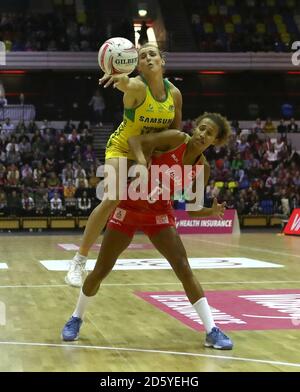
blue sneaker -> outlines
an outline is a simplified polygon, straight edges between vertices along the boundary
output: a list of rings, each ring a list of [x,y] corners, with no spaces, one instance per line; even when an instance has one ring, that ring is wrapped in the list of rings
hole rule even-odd
[[[62,339],[65,341],[74,341],[78,339],[79,335],[80,328],[83,321],[80,318],[72,316],[65,325],[62,331]]]
[[[218,327],[214,327],[209,334],[206,335],[205,346],[208,347],[212,347],[216,349],[225,350],[230,350],[233,348],[233,344],[230,338],[223,333]]]

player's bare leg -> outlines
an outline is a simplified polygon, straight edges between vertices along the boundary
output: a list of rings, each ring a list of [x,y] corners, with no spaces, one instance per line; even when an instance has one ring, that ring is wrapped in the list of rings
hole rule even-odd
[[[232,349],[233,345],[230,339],[215,325],[212,313],[202,288],[199,282],[193,273],[188,261],[186,251],[180,237],[174,227],[169,227],[163,229],[157,234],[149,238],[159,252],[168,260],[178,278],[181,282],[188,298],[204,325],[207,335],[206,334],[205,346],[220,349]]]
[[[75,255],[70,264],[68,273],[65,278],[66,283],[72,286],[81,287],[82,285],[88,253],[90,249],[102,232],[111,213],[112,213],[119,203],[119,193],[125,191],[127,184],[127,177],[119,182],[120,171],[119,169],[124,158],[113,158],[106,161],[106,165],[110,165],[115,174],[115,181],[113,181],[115,188],[115,195],[105,194],[103,200],[92,212],[89,217],[85,228],[81,245],[79,250]],[[132,164],[132,161],[126,161],[127,163]],[[121,183],[121,189],[119,188]],[[123,189],[122,184],[125,188]]]
[[[99,289],[101,283],[113,268],[119,256],[129,245],[132,239],[131,236],[115,230],[107,229],[104,235],[101,247],[94,270],[86,277],[82,288],[80,291],[79,297],[74,311],[71,317],[65,325],[62,331],[62,339],[66,341],[73,341],[78,339],[80,328],[82,324],[84,313],[88,305]]]

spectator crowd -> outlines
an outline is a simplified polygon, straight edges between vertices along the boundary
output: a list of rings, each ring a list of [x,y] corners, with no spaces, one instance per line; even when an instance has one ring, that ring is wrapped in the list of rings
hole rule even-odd
[[[299,2],[292,0],[246,0],[242,1],[232,0],[217,0],[213,1],[207,0],[186,0],[184,3],[198,49],[204,52],[290,52],[291,44],[295,41],[299,35],[300,21],[300,15]]]
[[[268,132],[276,132],[276,128],[269,118],[264,124],[258,118],[251,128],[242,130],[237,120],[232,122],[233,134],[228,145],[221,148],[211,148],[205,154],[211,166],[211,178],[206,190],[206,198],[209,205],[215,196],[220,201],[226,201],[227,208],[236,208],[240,215],[278,214],[287,215],[295,208],[300,208],[300,154],[293,147],[287,136],[289,132],[297,132],[298,126],[293,118],[287,124],[282,119],[277,128],[277,137],[268,137]],[[184,126],[185,132],[191,132],[192,126],[192,121],[187,121]]]
[[[46,119],[39,128],[35,122],[30,122],[27,126],[21,122],[15,127],[8,117],[1,126],[0,135],[0,215],[9,215],[20,216],[80,214],[87,215],[96,202],[95,191],[98,182],[96,171],[99,163],[93,150],[93,133],[85,123],[81,122],[76,126],[69,120],[62,130],[53,128]]]
[[[125,18],[117,22],[111,23],[105,27],[95,20],[88,20],[84,22],[79,22],[75,15],[59,12],[43,13],[45,14],[29,12],[26,14],[7,12],[0,12],[0,41],[5,42],[6,51],[98,51],[100,43],[113,36],[121,36],[129,39],[134,42],[134,34],[133,23],[131,23]]]
[[[15,126],[8,117],[0,127],[0,216],[78,215],[87,215],[98,202],[96,198],[96,188],[99,180],[96,176],[97,168],[100,164],[93,149],[93,133],[85,122],[74,125],[71,120],[66,122],[63,129],[56,129],[46,120],[38,127],[34,121],[26,125],[21,121]],[[277,138],[270,135],[276,128],[271,119],[267,119],[264,123],[258,118],[249,129],[241,129],[238,121],[232,121],[233,134],[228,145],[221,148],[211,148],[205,153],[211,166],[210,181],[206,189],[206,200],[209,205],[214,197],[226,202],[228,208],[236,208],[240,215],[275,214],[288,215],[293,208],[300,207],[300,155],[293,147],[288,137],[289,132],[298,132],[298,123],[293,119],[287,121],[281,120],[277,127]],[[193,127],[193,121],[185,121],[183,129],[189,134]]]

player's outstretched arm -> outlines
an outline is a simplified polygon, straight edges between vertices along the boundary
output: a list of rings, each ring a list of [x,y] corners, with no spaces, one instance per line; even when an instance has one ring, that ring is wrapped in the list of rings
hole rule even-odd
[[[125,93],[137,91],[141,90],[145,90],[145,85],[139,78],[135,77],[129,78],[128,75],[124,74],[110,75],[104,74],[99,80],[99,85],[103,85],[105,89],[111,85],[115,88],[119,89],[121,92]]]

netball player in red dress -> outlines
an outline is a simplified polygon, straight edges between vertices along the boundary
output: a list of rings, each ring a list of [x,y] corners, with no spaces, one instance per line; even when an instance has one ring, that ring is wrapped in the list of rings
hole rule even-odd
[[[107,226],[94,270],[87,276],[81,290],[77,304],[72,316],[63,328],[62,337],[65,341],[72,341],[78,339],[84,312],[88,304],[99,289],[101,283],[110,272],[115,264],[120,254],[129,246],[136,231],[140,230],[145,233],[158,251],[167,259],[182,285],[189,300],[202,321],[206,331],[205,346],[220,349],[232,350],[233,342],[215,325],[210,308],[202,288],[190,267],[185,249],[176,229],[175,221],[170,200],[163,200],[154,192],[145,200],[123,200],[112,214]],[[134,154],[137,162],[146,162],[151,156],[151,166],[157,165],[169,168],[179,165],[182,169],[189,164],[190,172],[188,176],[191,185],[195,181],[194,174],[198,165],[203,163],[203,151],[213,144],[220,145],[226,143],[230,134],[230,126],[225,118],[218,114],[212,113],[207,113],[197,119],[192,137],[180,131],[173,130],[141,136],[132,137],[128,142]],[[188,212],[195,217],[201,217],[213,215],[223,217],[225,204],[218,204],[215,199],[212,207]],[[170,176],[168,185],[173,194],[180,181],[172,175],[172,170],[165,170]],[[205,182],[209,178],[206,174]],[[159,155],[154,151],[160,151]]]

